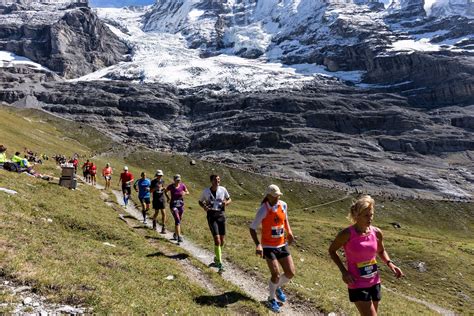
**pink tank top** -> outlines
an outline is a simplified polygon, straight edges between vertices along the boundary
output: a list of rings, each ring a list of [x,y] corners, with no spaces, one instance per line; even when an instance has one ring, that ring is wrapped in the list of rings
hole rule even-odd
[[[349,273],[354,277],[355,281],[354,283],[348,285],[348,288],[353,289],[371,287],[381,282],[378,270],[376,258],[378,246],[376,233],[376,229],[370,225],[368,235],[359,235],[353,226],[349,226],[350,233],[350,237],[348,242],[344,246],[345,255],[347,260],[347,268]]]

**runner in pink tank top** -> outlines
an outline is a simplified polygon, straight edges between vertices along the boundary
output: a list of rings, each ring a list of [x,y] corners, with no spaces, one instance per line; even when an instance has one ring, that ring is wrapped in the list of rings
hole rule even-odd
[[[376,234],[376,228],[369,226],[369,230],[367,234],[360,235],[356,230],[354,226],[349,227],[350,236],[348,242],[343,246],[346,255],[348,272],[352,275],[355,281],[347,286],[351,289],[360,288],[368,288],[380,283],[380,279],[378,271],[376,258],[378,247],[378,242]]]
[[[403,272],[398,267],[393,264],[384,248],[383,237],[381,230],[371,225],[373,219],[375,202],[370,196],[366,195],[358,199],[351,207],[348,218],[353,222],[353,225],[341,231],[336,237],[329,248],[329,252],[331,257],[341,271],[343,281],[347,284],[348,288],[350,301],[354,303],[361,315],[369,315],[373,316],[377,315],[378,305],[381,298],[381,282],[378,269],[377,260],[377,254],[382,262],[386,263],[389,269],[399,278],[403,276]],[[348,266],[344,266],[337,252],[343,246]]]

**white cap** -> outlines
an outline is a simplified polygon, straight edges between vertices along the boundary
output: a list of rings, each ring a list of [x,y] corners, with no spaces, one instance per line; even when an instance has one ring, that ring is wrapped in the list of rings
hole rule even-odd
[[[277,185],[271,184],[273,185],[269,185],[266,190],[265,195],[270,195],[274,197],[275,197],[283,195],[280,189]]]
[[[174,174],[174,180],[181,180],[181,178],[180,174],[176,174],[175,176]]]
[[[124,166],[123,170],[126,171],[128,171],[128,166]]]
[[[156,170],[156,171],[155,175],[158,176],[163,176],[164,174],[162,170]]]

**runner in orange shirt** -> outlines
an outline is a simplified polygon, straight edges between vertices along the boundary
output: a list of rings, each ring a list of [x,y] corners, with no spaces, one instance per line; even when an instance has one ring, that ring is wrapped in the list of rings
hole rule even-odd
[[[287,213],[287,204],[280,200],[281,192],[278,186],[271,184],[266,191],[266,195],[254,220],[250,226],[250,233],[252,238],[256,245],[256,255],[265,258],[271,274],[271,278],[269,284],[269,295],[268,304],[270,309],[274,312],[280,312],[280,306],[276,298],[282,303],[286,302],[286,296],[280,288],[293,278],[295,271],[293,260],[287,245],[292,243],[294,239],[292,231],[289,224]],[[259,241],[256,230],[260,225],[262,226],[261,235],[261,241]],[[283,269],[284,274],[280,274],[279,263]]]
[[[103,168],[102,173],[103,178],[104,176],[105,184],[105,190],[110,189],[111,182],[113,171],[111,165],[110,167],[110,163],[107,163],[105,167]]]

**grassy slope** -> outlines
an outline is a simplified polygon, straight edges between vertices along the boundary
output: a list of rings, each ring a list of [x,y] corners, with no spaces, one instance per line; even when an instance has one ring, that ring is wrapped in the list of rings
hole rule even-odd
[[[203,161],[192,167],[188,158],[138,149],[128,154],[100,156],[95,160],[100,166],[110,161],[114,167],[127,164],[136,175],[144,169],[150,174],[157,168],[164,169],[168,183],[172,174],[180,172],[190,191],[183,226],[185,236],[210,249],[212,244],[204,213],[197,205],[197,200],[202,189],[208,185],[208,176],[212,171],[220,174],[234,201],[228,212],[228,235],[225,256],[253,274],[266,278],[268,274],[264,261],[253,257],[253,246],[248,234],[248,224],[253,218],[264,188],[271,182],[279,184],[285,193],[284,198],[290,205],[290,221],[299,242],[292,249],[298,274],[289,286],[292,291],[327,312],[336,310],[354,313],[355,309],[348,302],[345,288],[336,269],[327,256],[327,247],[337,231],[348,224],[345,217],[351,198],[321,207],[317,205],[345,197],[345,193],[306,184],[278,181]],[[83,301],[103,311],[154,311],[144,301],[141,306],[120,305],[112,297],[122,297],[120,288],[106,293],[96,288],[80,287],[86,277],[102,271],[105,280],[137,288],[157,288],[155,301],[163,303],[172,310],[177,308],[166,301],[166,291],[161,291],[162,278],[158,277],[155,283],[143,287],[133,274],[135,269],[121,269],[122,264],[127,267],[126,258],[132,257],[129,262],[140,262],[148,275],[155,261],[145,260],[147,250],[142,239],[129,232],[114,233],[113,229],[121,226],[113,212],[103,210],[103,202],[96,198],[92,188],[83,188],[89,199],[87,212],[76,203],[66,202],[88,200],[82,194],[61,189],[64,195],[55,193],[58,187],[45,184],[18,174],[18,180],[6,180],[3,172],[0,176],[0,186],[17,187],[32,191],[24,185],[27,180],[42,189],[36,195],[53,203],[46,208],[50,217],[61,211],[53,205],[73,205],[63,209],[61,219],[53,220],[52,225],[61,225],[58,233],[71,230],[74,248],[64,246],[60,237],[48,246],[55,250],[38,256],[43,241],[30,249],[12,241],[19,235],[26,240],[44,232],[45,227],[26,223],[45,215],[35,215],[35,205],[40,213],[44,209],[22,195],[0,200],[1,225],[5,225],[3,217],[19,204],[16,220],[28,227],[43,227],[38,231],[29,229],[25,233],[21,225],[10,225],[17,228],[0,235],[6,245],[0,248],[9,259],[1,261],[6,271],[41,284],[50,284],[57,299],[67,299],[69,295],[81,295]],[[389,287],[462,313],[474,310],[474,243],[473,239],[474,209],[472,205],[423,201],[385,201],[377,198],[376,224],[385,231],[387,250],[408,276],[404,279],[396,282],[382,266],[384,284]],[[37,140],[25,135],[19,139],[17,134],[4,134],[4,125],[0,127],[2,135],[10,135],[0,140],[11,148],[27,147],[39,151],[43,148],[48,148],[47,154],[97,151],[111,147],[110,143],[93,130],[86,128],[79,129],[73,124],[30,111],[26,114],[35,120],[48,120],[48,124],[29,122],[21,117],[26,115],[24,111],[13,114],[3,109],[0,113],[0,119],[22,129],[27,126],[44,131],[35,133],[44,135]],[[67,273],[71,289],[64,290],[55,278],[43,282],[56,269],[62,275],[61,259],[54,258],[54,254],[62,251],[66,254],[59,258],[73,258],[70,263],[81,259],[75,257],[109,255],[104,259],[94,258]],[[386,292],[381,308],[382,312],[396,311],[403,313],[430,313],[425,307],[405,300],[396,295]],[[191,298],[201,294],[202,290],[190,284],[182,294],[179,307],[197,308]],[[64,136],[78,138],[92,148],[87,148],[75,142],[73,151],[60,138]],[[120,261],[116,269],[104,269],[97,262]],[[104,240],[120,245],[116,248],[98,252]],[[422,274],[414,267],[419,260],[425,262],[428,271]],[[396,230],[388,224],[393,221],[401,222],[402,230]],[[170,264],[162,265],[158,262],[157,271],[174,267]],[[199,307],[203,313],[211,312],[210,307]],[[58,264],[56,268],[48,265],[49,260]],[[68,253],[66,249],[75,249],[77,254]],[[93,272],[79,270],[90,266]],[[104,230],[108,232],[104,237],[97,232]],[[81,229],[72,229],[76,222]],[[78,251],[90,242],[89,248]],[[124,273],[130,282],[123,282]],[[105,222],[102,216],[110,216]],[[126,247],[135,239],[133,246]],[[254,310],[260,308],[250,304]],[[165,275],[173,273],[167,270]]]
[[[195,312],[210,314],[221,313],[226,310],[207,303],[198,303],[211,294],[186,277],[174,259],[155,255],[158,249],[149,243],[143,234],[132,230],[119,219],[116,212],[105,204],[96,189],[88,186],[80,186],[75,192],[61,187],[56,184],[23,175],[0,170],[0,186],[15,190],[19,193],[12,196],[0,192],[0,270],[2,274],[33,286],[39,292],[54,301],[72,304],[82,304],[93,307],[95,312],[151,313],[182,313],[189,314]],[[57,119],[46,119],[45,114],[1,108],[0,113],[2,142],[9,148],[9,154],[24,147],[51,155],[57,152],[69,155],[75,152],[86,155],[91,149],[63,137],[70,132],[59,133],[55,127]],[[226,309],[233,312],[248,311],[252,313],[265,311],[261,305],[249,300],[242,300]],[[217,286],[224,292],[240,292],[236,288],[211,275]],[[59,174],[52,161],[38,168],[43,172]],[[94,130],[85,128],[81,132],[81,138],[98,140]],[[169,248],[169,252],[181,253],[180,248],[164,243],[161,248]],[[60,122],[59,127],[68,127],[71,123]],[[171,281],[164,279],[169,275],[175,275],[175,279]],[[107,246],[103,242],[111,243],[117,247]],[[40,117],[44,119],[45,124],[38,122]],[[8,298],[4,292],[0,297]]]

